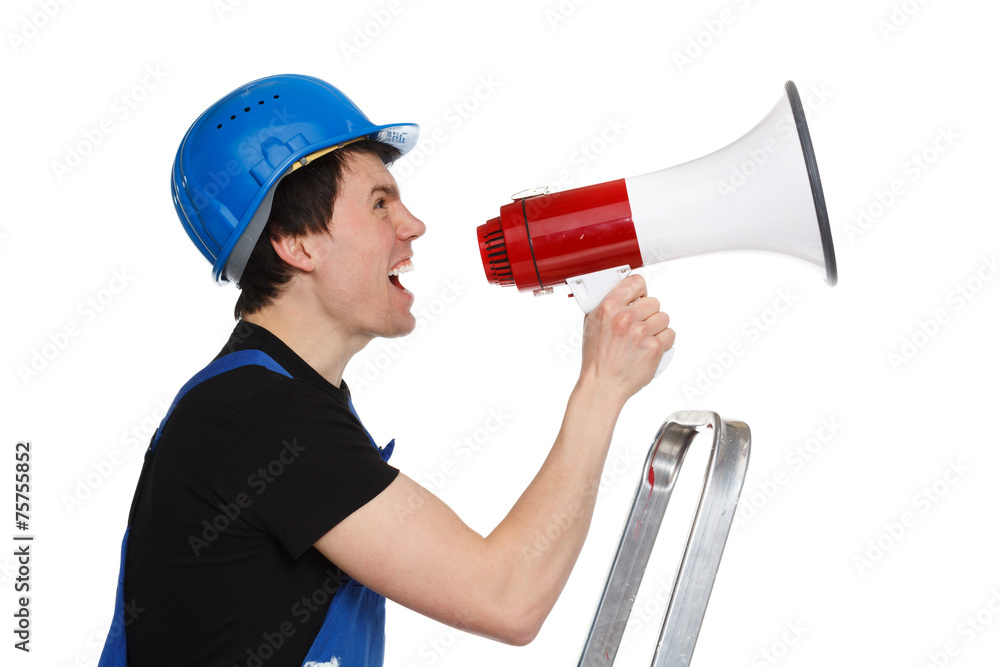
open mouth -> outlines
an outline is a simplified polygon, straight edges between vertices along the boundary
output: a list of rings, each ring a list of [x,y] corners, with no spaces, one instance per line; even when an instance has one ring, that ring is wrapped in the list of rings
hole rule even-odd
[[[410,259],[405,259],[394,267],[389,273],[388,277],[391,284],[396,288],[408,294],[413,294],[402,285],[399,279],[400,275],[412,271],[414,267]]]

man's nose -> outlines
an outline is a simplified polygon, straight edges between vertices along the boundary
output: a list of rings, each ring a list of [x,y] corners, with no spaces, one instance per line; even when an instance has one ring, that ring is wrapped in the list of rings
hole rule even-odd
[[[397,227],[399,237],[404,240],[409,239],[416,239],[423,235],[426,231],[426,227],[422,221],[411,213],[408,209],[404,207],[404,212],[403,219]]]

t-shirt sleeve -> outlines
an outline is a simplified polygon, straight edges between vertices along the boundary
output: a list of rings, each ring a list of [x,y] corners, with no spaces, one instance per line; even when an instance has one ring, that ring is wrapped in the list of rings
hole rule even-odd
[[[240,518],[252,527],[272,535],[294,559],[300,557],[322,536],[341,521],[382,492],[397,476],[398,470],[384,462],[361,424],[344,403],[305,382],[291,379],[257,396],[242,407],[235,416],[233,427],[217,445],[211,473],[213,491],[224,501],[241,507]]]

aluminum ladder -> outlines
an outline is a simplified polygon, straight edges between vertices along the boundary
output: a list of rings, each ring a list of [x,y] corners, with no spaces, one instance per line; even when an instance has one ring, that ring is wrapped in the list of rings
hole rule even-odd
[[[749,463],[750,431],[746,423],[723,421],[717,413],[706,411],[683,411],[672,414],[659,430],[650,448],[620,540],[578,667],[607,666],[613,664],[665,511],[686,453],[699,432],[713,432],[714,439],[698,506],[665,613],[651,667],[677,667],[689,665],[737,506]]]

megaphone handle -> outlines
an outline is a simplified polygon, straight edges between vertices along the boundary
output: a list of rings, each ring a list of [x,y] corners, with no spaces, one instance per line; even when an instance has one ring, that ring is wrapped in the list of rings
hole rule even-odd
[[[602,270],[570,278],[567,282],[575,299],[585,314],[589,314],[618,283],[630,274],[631,269],[627,264],[616,267]],[[662,357],[653,378],[660,375],[672,360],[675,348],[671,347]]]

